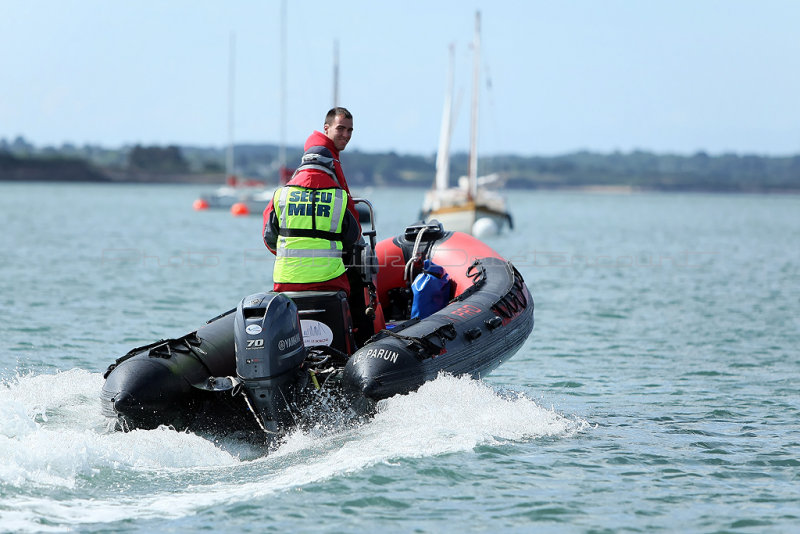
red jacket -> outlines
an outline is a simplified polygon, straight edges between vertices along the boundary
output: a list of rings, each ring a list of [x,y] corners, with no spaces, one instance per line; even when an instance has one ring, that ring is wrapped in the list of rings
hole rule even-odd
[[[327,137],[324,133],[315,130],[307,139],[304,146],[304,151],[306,151],[313,146],[324,146],[330,151],[335,159],[334,164],[337,177],[341,187],[343,189],[350,195],[350,191],[343,172],[339,159],[339,152],[334,145],[332,140]],[[357,216],[354,208],[353,213]]]
[[[347,210],[353,215],[354,221],[351,219],[357,229],[357,235],[361,236],[361,228],[359,222],[359,216],[354,204],[339,161],[339,152],[335,147],[332,141],[324,134],[318,131],[314,131],[305,142],[304,151],[314,146],[324,146],[331,152],[334,158],[334,166],[337,178],[338,184],[325,171],[314,169],[306,169],[298,171],[287,184],[313,189],[342,188],[348,195]],[[350,287],[346,273],[336,278],[328,281],[310,284],[274,283],[274,291],[331,290],[343,290],[349,294]],[[275,222],[273,203],[271,199],[263,214],[263,222],[262,233],[267,247],[273,254],[275,253],[274,244],[271,244]]]

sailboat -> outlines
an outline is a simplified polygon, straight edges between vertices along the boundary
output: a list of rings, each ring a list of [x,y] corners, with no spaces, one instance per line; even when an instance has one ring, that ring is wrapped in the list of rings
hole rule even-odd
[[[283,23],[281,27],[281,89],[280,93],[281,107],[281,139],[278,156],[279,174],[278,182],[280,186],[286,185],[294,175],[295,169],[286,165],[286,77],[286,25],[285,21],[286,15],[286,0],[282,4],[282,17]],[[261,215],[273,197],[274,189],[266,189],[253,192],[230,208],[233,215],[247,215],[252,214]],[[334,41],[333,87],[333,107],[338,106],[338,41]],[[363,208],[359,208],[360,213],[364,213]]]
[[[235,71],[235,34],[231,31],[229,41],[228,103],[228,139],[225,157],[225,183],[212,192],[203,194],[193,202],[194,210],[219,209],[233,210],[233,206],[246,201],[263,190],[266,184],[259,180],[239,178],[235,170],[234,117]]]
[[[228,209],[234,216],[253,215],[261,215],[272,197],[274,186],[268,186],[265,181],[239,178],[235,172],[234,141],[235,49],[235,35],[231,32],[229,50],[228,103],[228,144],[226,152],[226,183],[209,194],[201,195],[193,204],[194,210],[203,210],[211,208]],[[295,170],[286,166],[286,87],[286,1],[281,2],[281,73],[280,80],[281,104],[280,109],[281,136],[277,163],[278,185],[284,185],[290,178]]]
[[[282,0],[280,10],[280,134],[280,142],[278,154],[278,182],[280,186],[285,185],[290,179],[295,170],[286,166],[286,60],[286,53],[287,1]],[[240,201],[230,207],[230,211],[234,216],[261,215],[273,197],[274,188],[264,188],[260,190],[252,192]]]
[[[477,177],[477,148],[480,63],[480,12],[476,12],[475,34],[473,46],[474,61],[468,174],[459,181],[459,185],[453,188],[449,184],[449,155],[453,121],[452,122],[453,62],[454,54],[452,44],[450,48],[450,64],[436,165],[436,175],[433,188],[427,192],[424,198],[421,215],[424,221],[435,219],[443,223],[445,228],[478,236],[484,236],[498,233],[506,227],[513,228],[512,218],[507,208],[505,197],[496,191],[491,190],[491,186],[503,182],[498,174]]]

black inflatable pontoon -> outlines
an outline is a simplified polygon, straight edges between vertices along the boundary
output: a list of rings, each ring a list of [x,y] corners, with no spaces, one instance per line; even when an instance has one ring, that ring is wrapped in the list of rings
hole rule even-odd
[[[374,228],[370,235],[371,247],[363,241],[358,258],[366,288],[363,306],[352,312],[343,292],[258,293],[244,298],[236,308],[213,318],[197,330],[179,338],[163,340],[134,349],[108,367],[101,394],[102,410],[117,430],[152,429],[164,424],[181,430],[219,434],[243,434],[263,441],[315,418],[315,412],[334,406],[358,415],[370,413],[376,401],[410,392],[443,372],[480,378],[517,352],[533,329],[533,300],[519,272],[487,245],[467,234],[446,231],[436,222],[409,226],[402,235],[374,244]],[[426,259],[444,268],[450,280],[449,303],[425,318],[410,319],[414,296],[410,284],[421,271]]]

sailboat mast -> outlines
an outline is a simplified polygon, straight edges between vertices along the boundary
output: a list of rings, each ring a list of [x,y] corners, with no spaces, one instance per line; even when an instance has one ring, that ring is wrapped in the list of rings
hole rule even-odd
[[[333,107],[339,107],[339,45],[338,40],[334,40],[333,67]]]
[[[476,12],[475,27],[475,33],[473,47],[473,54],[474,58],[473,73],[470,143],[468,169],[468,179],[469,185],[468,194],[469,198],[474,199],[477,197],[477,177],[478,173],[477,164],[478,159],[477,150],[478,122],[479,86],[480,64],[480,11]]]
[[[278,158],[279,168],[279,180],[282,179],[282,174],[286,164],[286,99],[287,97],[286,84],[286,21],[287,17],[286,0],[281,1],[280,24],[280,51],[281,55],[280,60],[280,141]]]
[[[235,83],[235,33],[230,31],[229,42],[228,103],[228,140],[226,154],[226,180],[230,181],[235,179],[234,161],[234,105]]]
[[[441,191],[446,190],[449,186],[449,173],[450,147],[452,131],[452,116],[453,104],[452,99],[454,83],[454,72],[455,50],[454,44],[451,43],[449,47],[449,59],[447,85],[441,125],[440,130],[439,144],[436,162],[435,189]]]

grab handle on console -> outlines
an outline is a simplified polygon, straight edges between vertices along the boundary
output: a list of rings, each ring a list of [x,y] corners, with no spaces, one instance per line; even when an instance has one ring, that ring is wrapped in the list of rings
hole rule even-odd
[[[424,234],[421,239],[423,241],[434,241],[443,237],[445,232],[442,223],[435,219],[433,219],[427,222],[420,222],[409,226],[405,228],[404,236],[407,241],[414,241],[418,238],[420,233]]]

